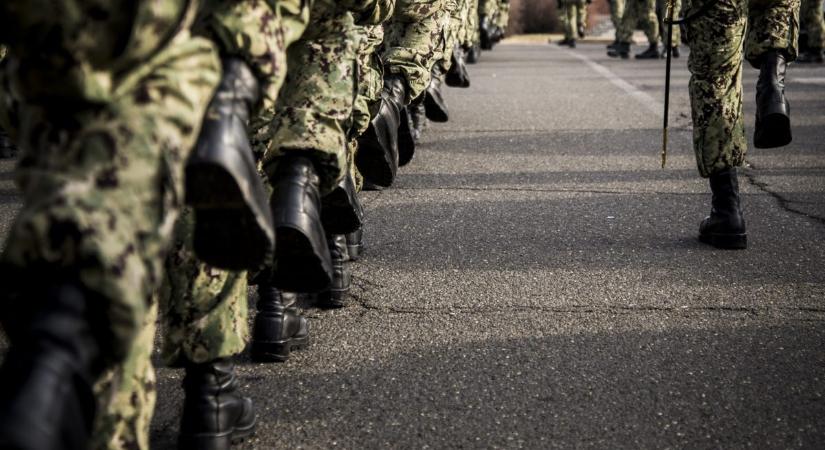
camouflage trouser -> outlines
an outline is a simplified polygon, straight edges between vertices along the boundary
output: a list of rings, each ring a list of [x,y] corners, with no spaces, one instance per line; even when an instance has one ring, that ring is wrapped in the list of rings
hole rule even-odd
[[[496,18],[495,25],[502,29],[502,31],[506,30],[508,26],[510,13],[510,5],[509,1],[500,1],[498,7],[498,13]]]
[[[666,19],[666,0],[659,0],[657,7],[661,8],[660,14],[661,13],[659,22],[660,38],[663,45],[666,45],[668,27],[664,22]],[[672,41],[672,46],[677,46],[681,44],[681,30],[679,25],[673,25],[671,29],[673,34]],[[683,17],[682,12],[682,8],[683,4],[682,0],[674,0],[674,4],[673,15],[674,19],[678,19],[679,17]]]
[[[621,21],[624,13],[625,5],[625,0],[610,0],[610,13],[611,21],[615,29],[617,34],[619,29],[621,25]]]
[[[444,44],[441,21],[447,0],[398,0],[393,18],[385,24],[385,32],[383,60],[386,72],[403,76],[408,84],[407,103],[421,95],[429,84],[433,65],[442,58]]]
[[[625,6],[621,22],[616,34],[617,40],[626,43],[631,42],[633,32],[638,24],[644,32],[650,45],[658,44],[659,36],[659,26],[658,19],[656,15],[656,0],[626,0]]]
[[[344,174],[347,167],[347,133],[350,129],[355,93],[355,80],[357,33],[352,14],[332,0],[317,0],[312,7],[309,25],[306,32],[288,51],[288,69],[286,81],[276,106],[276,114],[272,123],[272,138],[266,150],[263,163],[267,173],[272,173],[280,156],[287,152],[305,152],[314,162],[319,175],[322,194],[331,191]]]
[[[566,39],[575,39],[578,37],[577,30],[580,26],[583,29],[586,25],[586,4],[584,0],[563,0],[561,13],[564,18],[562,22],[564,29],[564,34]]]
[[[823,2],[820,0],[801,0],[801,6],[800,19],[802,24],[802,28],[806,30],[807,34],[807,44],[810,49],[821,49],[825,48],[825,20],[823,20]]]
[[[496,15],[498,14],[499,6],[499,0],[478,0],[478,14],[481,16],[485,16],[489,17],[491,21],[495,21]]]
[[[440,36],[441,40],[441,59],[436,62],[436,71],[445,72],[452,66],[452,55],[455,44],[458,42],[458,34],[460,31],[461,17],[464,0],[446,0],[444,9],[441,14],[440,22],[442,31]]]
[[[467,0],[467,18],[463,25],[464,31],[462,35],[462,45],[467,49],[479,44],[480,40],[478,9],[479,8],[478,4],[479,0]]]
[[[797,55],[799,0],[716,0],[708,12],[687,25],[688,43],[691,50],[687,66],[692,74],[689,85],[692,110],[694,147],[699,171],[702,177],[707,177],[718,171],[741,165],[744,161],[747,143],[744,130],[742,99],[742,70],[743,48],[745,58],[757,68],[760,55],[769,50],[782,50],[787,54],[789,62],[795,60]],[[696,7],[687,6],[686,15],[694,12],[702,3],[697,1],[693,3]]]

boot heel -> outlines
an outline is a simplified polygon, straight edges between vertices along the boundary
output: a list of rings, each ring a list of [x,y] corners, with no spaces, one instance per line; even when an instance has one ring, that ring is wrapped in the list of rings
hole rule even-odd
[[[759,118],[759,123],[755,126],[754,139],[754,146],[758,148],[772,148],[781,147],[787,145],[792,142],[791,125],[789,115],[789,106],[786,104],[776,104],[765,112],[764,116]]]
[[[276,231],[276,250],[277,258],[274,284],[283,291],[310,293],[322,290],[329,286],[332,281],[331,267],[329,265],[329,253],[326,247],[316,249],[306,235],[299,230],[287,227],[278,227]]]

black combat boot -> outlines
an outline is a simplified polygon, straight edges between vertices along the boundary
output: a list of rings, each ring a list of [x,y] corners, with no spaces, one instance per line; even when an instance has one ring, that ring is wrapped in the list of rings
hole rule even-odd
[[[577,29],[578,37],[581,39],[585,38],[586,34],[585,31],[585,27],[582,25],[578,25]]]
[[[739,196],[739,189],[736,168],[731,168],[716,173],[710,176],[709,181],[712,193],[712,209],[710,215],[704,219],[700,226],[700,241],[718,248],[727,249],[747,249],[747,234]]]
[[[424,103],[424,99],[420,97],[420,100],[416,100],[407,107],[412,125],[412,134],[414,142],[418,142],[423,134],[423,132],[428,123]]]
[[[347,250],[347,254],[350,261],[357,261],[360,257],[363,252],[364,248],[363,239],[363,228],[362,228],[354,232],[346,235]]]
[[[398,165],[398,132],[401,116],[400,109],[404,108],[403,103],[399,104],[386,92],[382,92],[378,113],[372,119],[366,131],[358,139],[358,149],[355,159],[356,166],[367,182],[382,187],[389,187],[393,183],[397,173]]]
[[[611,43],[606,45],[606,49],[609,50],[615,49],[618,44],[618,40],[614,39],[615,40]]]
[[[238,392],[238,385],[233,364],[230,359],[219,359],[208,363],[198,364],[190,363],[186,365],[183,385],[185,396],[178,443],[178,450],[228,450],[233,442],[237,442],[254,434],[256,419],[251,399],[241,396]]]
[[[480,58],[481,50],[480,44],[475,43],[467,49],[466,56],[466,62],[469,64],[476,64]]]
[[[204,119],[203,127],[196,146],[186,165],[186,202],[195,209],[194,249],[200,260],[216,267],[236,270],[257,268],[271,258],[275,239],[271,211],[266,200],[266,191],[257,170],[247,133],[247,126],[251,112],[260,100],[261,94],[257,80],[247,65],[239,59],[228,59],[223,63],[223,77]]]
[[[754,136],[754,145],[758,148],[773,148],[788,145],[792,140],[790,118],[790,107],[785,95],[786,60],[784,54],[778,51],[768,51],[760,58],[760,72],[756,88],[756,118]]]
[[[96,406],[93,384],[102,371],[98,340],[93,336],[88,307],[90,301],[85,293],[74,284],[65,284],[37,290],[31,294],[38,297],[38,311],[24,313],[26,298],[16,296],[3,300],[20,304],[15,319],[5,318],[4,325],[11,341],[11,347],[0,370],[0,449],[30,450],[55,449],[81,450],[88,448]]]
[[[643,52],[635,55],[635,59],[659,59],[661,55],[658,48],[658,44],[653,43]]]
[[[321,219],[321,205],[319,189],[319,179],[312,161],[298,151],[293,151],[278,158],[275,168],[268,176],[273,189],[270,204],[273,211],[276,230],[276,244],[274,284],[284,290],[292,292],[317,292],[326,288],[332,280],[332,268]]]
[[[425,111],[427,119],[437,123],[447,122],[449,118],[448,108],[442,94],[442,84],[441,75],[435,72],[431,75],[431,80],[425,92],[424,103]]]
[[[364,212],[356,191],[355,184],[348,169],[346,174],[332,192],[322,198],[322,223],[325,231],[329,233],[345,234],[361,228],[363,219]]]
[[[328,235],[328,243],[333,263],[334,273],[333,281],[328,290],[319,293],[317,303],[318,307],[326,309],[340,308],[345,306],[345,299],[350,289],[351,283],[351,273],[349,267],[345,262],[349,259],[348,254],[347,240],[345,235]]]
[[[491,50],[493,46],[493,36],[494,30],[492,25],[488,16],[482,14],[479,19],[480,42],[482,50]]]
[[[258,288],[257,314],[254,322],[251,346],[251,359],[256,362],[283,362],[287,360],[291,351],[303,349],[308,343],[308,324],[297,306],[297,294],[289,292],[283,292],[268,284],[260,284]]]
[[[399,166],[404,166],[412,160],[415,150],[415,144],[412,133],[412,124],[406,106],[407,89],[405,79],[399,75],[390,75],[384,79],[384,91],[399,105],[401,105],[400,111],[398,133],[398,148]]]
[[[619,57],[622,59],[628,59],[630,50],[630,44],[626,42],[617,42],[614,47],[607,51],[607,55],[611,57]]]
[[[671,47],[671,54],[673,58],[679,58],[680,56],[680,49],[678,45],[675,45]],[[660,55],[661,59],[666,59],[667,55],[667,54],[666,50],[663,50]]]
[[[11,141],[7,133],[0,127],[0,159],[5,158],[12,158],[16,156],[17,152],[17,148]]]
[[[808,48],[808,50],[800,53],[796,61],[800,63],[821,63],[825,62],[825,58],[823,58],[823,48]]]
[[[466,88],[470,87],[470,80],[465,61],[464,51],[460,45],[455,44],[451,59],[451,65],[445,77],[445,82],[448,86],[453,87]]]

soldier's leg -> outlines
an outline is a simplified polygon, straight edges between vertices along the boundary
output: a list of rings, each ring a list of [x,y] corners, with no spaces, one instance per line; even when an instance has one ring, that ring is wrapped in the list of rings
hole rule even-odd
[[[1,260],[5,277],[2,318],[15,320],[5,324],[13,345],[4,365],[3,386],[13,386],[14,393],[4,392],[0,422],[4,427],[34,429],[19,422],[36,419],[40,413],[53,415],[36,426],[60,428],[62,420],[76,420],[71,432],[82,435],[90,411],[83,406],[90,393],[86,384],[99,376],[104,368],[125,360],[145,321],[151,305],[151,296],[161,277],[162,260],[181,204],[183,164],[200,128],[200,122],[220,74],[214,49],[208,41],[191,38],[184,29],[114,88],[110,100],[91,108],[63,106],[59,116],[50,115],[49,104],[24,104],[20,111],[20,141],[27,150],[16,173],[25,202],[11,231]],[[78,383],[55,392],[43,392],[38,382],[48,378],[59,389],[72,379]],[[16,379],[19,370],[38,370],[39,376]],[[18,403],[34,390],[40,402]],[[44,432],[23,439],[57,438]],[[2,429],[0,436],[15,439],[11,430]],[[15,413],[14,407],[25,406],[26,414]],[[59,349],[45,342],[63,342]],[[52,286],[44,286],[43,280],[51,280]]]
[[[162,357],[166,365],[185,368],[183,386],[185,394],[178,443],[180,449],[217,448],[228,449],[230,442],[252,434],[255,424],[255,416],[251,401],[239,394],[232,358],[244,350],[248,339],[247,304],[248,306],[246,272],[235,272],[216,269],[199,261],[193,250],[194,214],[186,208],[176,226],[174,244],[166,261],[166,277],[159,296],[163,330]],[[227,420],[215,421],[214,417],[223,417]]]
[[[640,0],[629,0],[625,2],[622,16],[616,31],[616,44],[608,50],[608,56],[615,57],[620,57],[625,60],[629,57],[630,45],[632,38],[633,32],[638,21],[639,12],[641,5]]]
[[[658,49],[659,35],[659,20],[656,13],[656,0],[641,0],[641,8],[639,16],[639,23],[648,40],[648,49],[641,53],[636,55],[636,59],[658,59],[661,55]]]
[[[579,38],[584,38],[587,28],[587,3],[583,0],[578,0],[576,3],[576,34],[578,34]]]
[[[748,4],[748,33],[745,45],[745,56],[752,66],[761,70],[756,88],[756,119],[754,131],[754,145],[758,148],[772,148],[786,145],[791,142],[790,108],[784,92],[787,63],[794,61],[798,55],[799,13],[800,0],[751,0]]]
[[[107,370],[95,386],[95,393],[100,411],[95,420],[90,448],[96,450],[116,450],[133,449],[148,450],[150,425],[156,400],[156,375],[151,359],[158,315],[158,306],[156,301],[146,314],[142,329],[132,343],[125,359],[113,368]]]
[[[747,22],[746,13],[747,0],[719,0],[704,14],[687,24],[688,42],[691,51],[688,62],[691,78],[689,84],[693,124],[693,139],[699,173],[703,177],[710,178],[710,186],[713,193],[713,206],[711,215],[700,226],[700,239],[715,246],[727,248],[745,248],[747,244],[745,227],[739,200],[736,168],[744,162],[747,143],[745,139],[742,100],[742,52]],[[697,6],[688,9],[687,14],[695,13]]]
[[[823,18],[823,2],[819,0],[802,0],[801,4],[800,19],[802,27],[806,29],[807,33],[807,47],[797,60],[804,63],[819,63],[823,62],[823,48],[825,48],[825,21]]]
[[[321,220],[321,196],[333,192],[347,171],[347,138],[354,101],[355,38],[356,32],[352,14],[331,0],[316,1],[312,8],[310,25],[302,38],[289,48],[287,79],[278,99],[275,116],[272,125],[273,133],[263,160],[264,170],[274,190],[270,201],[275,212],[277,233],[275,283],[282,289],[293,292],[310,292],[325,289],[332,281],[332,269]],[[324,216],[335,220],[323,222],[327,228],[346,224],[335,222],[342,217],[337,214],[326,214],[330,208],[324,208]]]

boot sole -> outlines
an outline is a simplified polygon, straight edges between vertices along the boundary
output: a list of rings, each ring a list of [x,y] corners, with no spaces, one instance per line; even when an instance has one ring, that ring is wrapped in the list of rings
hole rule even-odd
[[[736,250],[747,249],[747,234],[708,234],[706,235],[700,235],[699,238],[700,242],[707,244],[720,249],[725,249]]]
[[[274,278],[274,285],[283,291],[305,293],[318,292],[328,287],[332,281],[332,269],[324,258],[323,252],[319,255],[307,236],[297,229],[285,226],[276,228],[276,268]]]
[[[241,191],[235,181],[234,177],[219,167],[204,164],[187,168],[186,180],[187,203],[195,210],[194,249],[200,260],[215,267],[232,270],[256,269],[271,258],[274,244],[274,236],[268,233],[266,229],[273,229],[273,224],[260,222],[257,215],[248,206]],[[263,213],[271,218],[271,212],[268,207]],[[209,186],[208,190],[202,187]]]
[[[336,188],[328,195],[322,199],[322,223],[326,232],[332,234],[347,234],[358,230],[362,225],[362,221],[356,212],[346,192],[342,189]]]
[[[431,94],[427,92],[424,99],[425,114],[426,118],[433,122],[439,123],[443,123],[448,122],[449,118],[448,114],[440,107]]]
[[[253,341],[250,350],[250,357],[253,362],[262,363],[277,363],[287,361],[291,352],[301,350],[307,347],[309,342],[309,335],[298,338],[291,338],[287,340],[275,342],[259,342]]]
[[[364,178],[375,185],[383,187],[388,187],[393,184],[396,174],[395,169],[390,161],[387,161],[385,151],[378,141],[374,128],[371,124],[368,130],[364,137],[358,139],[358,147],[355,160],[356,166]]]
[[[781,147],[789,144],[792,140],[790,119],[788,115],[783,112],[774,112],[761,117],[754,133],[754,146],[758,148],[772,148]]]

